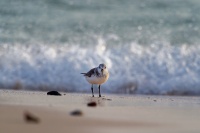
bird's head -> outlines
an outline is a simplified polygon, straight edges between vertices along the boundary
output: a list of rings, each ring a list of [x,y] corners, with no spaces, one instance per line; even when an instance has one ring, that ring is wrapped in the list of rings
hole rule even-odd
[[[101,63],[98,67],[98,72],[101,73],[105,73],[103,72],[108,70],[107,69],[106,65],[102,63],[102,65]]]

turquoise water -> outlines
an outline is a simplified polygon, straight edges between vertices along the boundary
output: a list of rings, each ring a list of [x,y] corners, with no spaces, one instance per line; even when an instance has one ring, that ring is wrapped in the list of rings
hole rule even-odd
[[[196,95],[200,94],[200,71],[199,67],[200,61],[200,14],[200,0],[127,0],[123,1],[119,0],[51,0],[0,0],[0,88],[16,88],[16,86],[25,89],[51,89],[66,90],[76,92],[90,92],[90,86],[79,73],[86,72],[91,68],[97,66],[104,61],[107,64],[110,72],[110,80],[102,86],[104,92],[113,93],[128,93],[151,94],[189,94]]]

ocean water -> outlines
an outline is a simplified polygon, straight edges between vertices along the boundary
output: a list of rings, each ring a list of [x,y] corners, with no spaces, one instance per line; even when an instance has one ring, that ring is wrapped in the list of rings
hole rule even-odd
[[[86,72],[92,68],[97,66],[101,63],[106,63],[110,73],[110,77],[108,81],[102,85],[102,93],[109,93],[134,94],[151,94],[174,95],[200,95],[200,1],[198,0],[95,0],[0,0],[0,88],[9,89],[42,90],[59,90],[73,92],[90,92],[90,86],[80,73]]]

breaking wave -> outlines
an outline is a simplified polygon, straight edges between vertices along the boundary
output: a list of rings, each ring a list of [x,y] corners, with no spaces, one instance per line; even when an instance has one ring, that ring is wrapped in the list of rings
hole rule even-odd
[[[54,45],[34,44],[28,45],[12,44],[0,44],[0,88],[26,89],[29,90],[50,90],[54,89],[58,90],[74,92],[90,92],[90,86],[80,74],[82,72],[86,72],[92,68],[97,66],[102,62],[106,63],[110,73],[110,78],[106,83],[102,85],[102,92],[113,93],[124,93],[132,94],[130,93],[143,94],[157,94],[180,95],[199,95],[200,93],[200,46],[198,45],[186,45],[173,46],[167,43],[155,43],[147,46],[145,45],[140,45],[134,42],[123,45],[118,45],[114,47],[108,46],[106,42],[103,38],[99,38],[96,45],[90,46],[80,46],[79,44],[69,45]]]

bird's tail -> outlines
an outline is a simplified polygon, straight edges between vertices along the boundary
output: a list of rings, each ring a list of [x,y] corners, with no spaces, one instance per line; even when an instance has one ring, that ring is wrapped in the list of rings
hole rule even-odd
[[[87,73],[81,73],[79,74],[84,74],[85,75]]]

